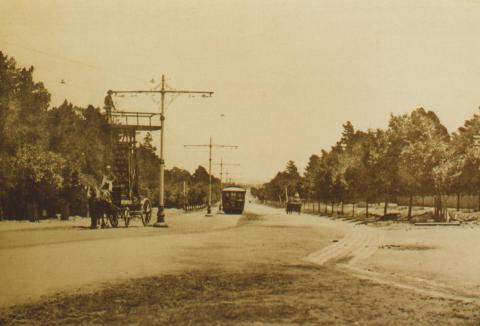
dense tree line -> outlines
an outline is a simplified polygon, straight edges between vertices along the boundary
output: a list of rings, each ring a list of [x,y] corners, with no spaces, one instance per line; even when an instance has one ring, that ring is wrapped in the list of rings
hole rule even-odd
[[[480,131],[480,114],[475,114],[457,131],[452,134],[448,132],[434,112],[419,108],[408,114],[395,116],[391,115],[388,128],[364,131],[356,130],[350,122],[344,123],[341,137],[329,151],[324,150],[318,155],[312,155],[303,175],[300,176],[293,162],[288,163],[285,171],[278,173],[272,180],[252,192],[261,199],[284,201],[286,189],[290,195],[296,191],[305,199],[331,203],[333,208],[334,203],[350,203],[354,205],[359,202],[364,203],[368,214],[369,203],[384,202],[384,216],[388,210],[388,204],[394,202],[399,195],[409,197],[408,219],[412,217],[412,200],[414,196],[435,196],[435,215],[442,216],[445,212],[446,195],[480,195],[480,149],[474,142]]]
[[[36,219],[43,215],[52,216],[57,213],[67,216],[71,214],[87,215],[85,186],[99,183],[111,158],[109,125],[100,109],[92,106],[85,108],[78,107],[66,101],[58,107],[50,108],[50,94],[41,82],[35,82],[33,78],[33,66],[27,69],[17,67],[15,60],[0,52],[0,218]],[[185,200],[183,194],[183,181],[187,186],[187,202],[194,205],[205,203],[208,190],[208,173],[201,165],[193,174],[175,167],[165,172],[166,192],[166,207],[181,207]],[[154,204],[158,204],[158,172],[159,160],[152,145],[151,135],[147,134],[143,142],[138,148],[140,192],[152,199]],[[214,177],[214,200],[218,199],[219,180]]]
[[[202,166],[198,166],[193,174],[186,170],[176,167],[165,170],[165,206],[168,207],[182,208],[186,205],[201,205],[206,203],[208,195],[209,175],[207,170]],[[154,206],[158,205],[159,191],[159,158],[155,153],[155,149],[152,145],[152,140],[150,134],[147,134],[143,142],[137,150],[137,155],[139,166],[139,178],[140,192],[152,199]],[[212,202],[218,202],[220,195],[220,179],[212,175]]]

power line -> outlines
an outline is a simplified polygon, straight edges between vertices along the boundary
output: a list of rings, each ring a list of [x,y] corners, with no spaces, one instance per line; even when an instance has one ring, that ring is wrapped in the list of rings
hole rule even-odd
[[[157,215],[157,222],[153,225],[159,227],[166,226],[164,219],[165,216],[164,211],[164,197],[165,193],[164,188],[164,171],[165,167],[164,154],[164,140],[165,118],[165,96],[172,94],[201,94],[210,97],[213,95],[214,91],[199,91],[177,90],[168,90],[165,86],[165,76],[162,74],[161,89],[145,90],[127,90],[121,91],[109,90],[106,100],[106,103],[113,103],[110,95],[127,94],[160,94],[161,96],[160,131],[161,135],[160,140],[160,160],[159,183],[159,207]],[[113,108],[107,108],[110,110]]]
[[[57,80],[44,79],[40,82],[54,84],[59,84],[62,86],[60,87],[76,88],[80,88],[85,90],[97,92],[98,90],[93,88],[87,87],[84,86],[76,83],[72,83],[70,80],[62,79],[61,78],[58,82]]]
[[[212,148],[216,147],[237,149],[239,147],[236,145],[224,145],[214,144],[212,143],[212,139],[210,136],[210,140],[209,144],[202,144],[188,145],[184,145],[184,147],[208,147],[209,149],[209,188],[208,199],[207,212],[207,216],[211,216],[211,208],[212,188],[212,181],[211,183],[212,176],[211,172],[212,162]]]
[[[223,162],[223,157],[220,162],[221,163],[216,163],[213,165],[219,165],[220,167],[220,198],[219,211],[223,211],[222,193],[223,187],[223,167],[226,166],[240,166],[240,164],[232,163],[227,163]],[[227,173],[227,180],[228,178],[228,171]],[[227,181],[228,183],[228,180]]]
[[[118,76],[129,80],[134,79],[143,82],[152,82],[150,81],[143,78],[139,78],[138,76],[134,76],[127,74],[117,72],[119,71],[104,68],[96,66],[90,63],[75,59],[70,58],[60,55],[46,51],[37,49],[20,44],[3,39],[2,42],[8,44],[34,52],[47,56],[55,58],[62,61],[68,62],[90,68],[91,69],[99,71],[103,71],[113,75],[117,75]]]
[[[226,173],[226,183],[232,183],[232,180],[234,180],[230,177],[229,179],[229,175],[230,176],[234,175],[238,177],[241,174],[236,173],[232,173],[227,170],[226,169],[225,175]]]

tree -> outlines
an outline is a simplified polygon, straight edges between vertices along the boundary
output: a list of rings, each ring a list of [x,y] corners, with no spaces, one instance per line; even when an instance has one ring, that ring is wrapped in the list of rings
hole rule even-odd
[[[436,196],[435,216],[446,218],[447,214],[446,207],[442,206],[445,201],[446,203],[446,196],[452,192],[456,187],[460,176],[464,170],[465,160],[465,156],[462,155],[458,156],[454,156],[454,150],[450,149],[445,146],[447,144],[440,144],[444,146],[443,150],[445,154],[443,158],[438,165],[433,168],[432,173],[435,184]]]
[[[190,186],[191,180],[191,176],[189,172],[185,170],[175,167],[171,169],[165,171],[166,199],[166,207],[172,207],[181,208],[184,206],[186,198],[184,198],[183,189],[183,184],[184,182]]]
[[[209,182],[209,174],[207,170],[202,166],[198,166],[196,170],[194,172],[192,176],[192,182],[195,183],[201,183],[208,184]]]
[[[437,116],[431,111],[426,111],[422,108],[414,110],[410,115],[395,116],[391,116],[389,127],[391,136],[390,140],[400,147],[398,176],[399,174],[399,182],[403,193],[409,196],[409,203],[408,218],[411,219],[412,201],[413,196],[418,195],[422,195],[435,192],[435,184],[433,176],[433,168],[439,165],[445,156],[445,144],[449,142],[450,137],[447,130],[440,122]]]
[[[138,172],[139,192],[152,200],[152,205],[156,206],[159,202],[159,169],[160,161],[149,141],[147,136],[137,149],[137,153],[136,157],[138,166]],[[165,176],[168,177],[168,170],[165,170]],[[166,190],[170,187],[166,186]]]
[[[323,178],[323,184],[319,184],[320,191],[323,195],[324,199],[329,200],[331,204],[331,213],[334,214],[334,204],[343,200],[344,194],[344,190],[343,177],[342,172],[340,168],[339,159],[342,152],[342,148],[338,144],[331,148],[330,152],[326,152],[322,153],[322,166],[323,171],[321,171]]]
[[[473,117],[465,121],[464,125],[459,128],[457,132],[453,133],[450,147],[453,151],[452,156],[457,158],[463,156],[464,162],[461,172],[451,190],[457,194],[457,210],[459,207],[459,203],[460,195],[465,193],[470,194],[477,194],[479,197],[478,205],[477,209],[480,210],[480,187],[478,186],[480,183],[480,147],[475,143],[475,139],[480,133],[480,116],[477,112]]]
[[[369,212],[369,204],[375,200],[378,195],[378,188],[379,178],[377,169],[379,165],[379,149],[377,141],[377,133],[370,130],[366,133],[362,132],[357,132],[356,138],[351,152],[352,156],[348,170],[348,179],[350,184],[349,188],[354,189],[355,191],[355,196],[364,200],[366,204],[366,215],[368,218]]]
[[[68,216],[72,208],[77,213],[86,209],[86,198],[84,186],[90,186],[98,184],[105,172],[106,166],[112,162],[111,137],[115,137],[111,127],[100,109],[90,105],[86,108],[77,107],[66,100],[58,107],[50,108],[50,95],[42,84],[33,80],[33,68],[17,68],[15,60],[0,52],[0,219],[5,215],[12,218],[27,217],[38,218],[39,211],[44,209],[56,213],[60,207],[63,216]],[[166,183],[166,204],[170,207],[182,205],[184,200],[183,181],[185,180],[196,196],[195,204],[205,202],[208,185],[208,174],[204,167],[199,167],[193,176],[187,171],[175,167],[165,171]],[[139,192],[153,200],[153,204],[158,201],[159,159],[155,152],[151,134],[147,133],[142,143],[136,150],[139,175]],[[218,200],[220,180],[212,175],[213,193],[213,201]]]
[[[40,204],[50,199],[54,193],[62,188],[64,180],[62,174],[65,165],[65,161],[60,155],[50,152],[42,150],[40,147],[32,145],[26,145],[19,149],[15,156],[13,167],[13,173],[15,177],[16,183],[15,193],[21,198],[25,200],[28,208],[25,213],[32,219],[37,220],[39,217]]]
[[[304,193],[306,198],[311,199],[317,199],[315,188],[315,176],[319,173],[320,165],[320,157],[316,154],[311,155],[307,166],[304,173],[303,180],[303,187]]]
[[[34,218],[38,217],[38,204],[40,193],[40,187],[48,188],[48,182],[53,182],[57,179],[47,177],[49,171],[56,177],[56,167],[51,165],[54,157],[47,150],[48,135],[45,128],[45,119],[51,96],[41,83],[33,82],[33,67],[20,69],[16,67],[15,60],[0,52],[0,162],[6,169],[0,169],[0,180],[5,181],[0,184],[0,197],[1,210],[6,212],[8,216],[17,217],[28,215]],[[26,212],[21,209],[32,204],[35,208]],[[58,185],[53,183],[50,187],[54,188]],[[27,191],[31,186],[32,194]],[[27,198],[34,202],[26,202]],[[47,189],[42,194],[47,194]],[[28,153],[31,148],[32,152]]]
[[[50,99],[50,95],[44,87],[42,83],[37,83],[33,81],[33,75],[34,67],[18,69],[14,60],[6,56],[0,51],[0,149],[3,153],[12,155],[21,147],[27,145],[36,145],[45,147],[47,139],[44,126],[45,114],[49,105]]]
[[[302,194],[302,179],[298,171],[298,169],[293,161],[288,161],[285,170],[277,173],[276,176],[267,183],[263,185],[265,198],[271,200],[277,200],[283,203],[283,199],[287,200],[286,195],[294,195],[297,193]]]

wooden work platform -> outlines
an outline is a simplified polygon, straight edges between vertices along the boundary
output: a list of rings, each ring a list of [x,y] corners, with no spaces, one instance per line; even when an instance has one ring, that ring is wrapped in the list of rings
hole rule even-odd
[[[160,126],[150,125],[135,125],[133,124],[129,125],[115,124],[111,124],[110,126],[115,129],[131,130],[142,131],[154,131],[161,130],[161,128]]]
[[[139,112],[117,111],[113,111],[108,115],[108,119],[109,123],[112,128],[133,131],[131,130],[142,131],[152,131],[161,130],[159,115],[159,113]],[[158,119],[153,119],[156,117]]]

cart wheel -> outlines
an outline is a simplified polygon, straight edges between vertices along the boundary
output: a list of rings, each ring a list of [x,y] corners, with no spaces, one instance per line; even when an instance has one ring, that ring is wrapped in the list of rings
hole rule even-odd
[[[141,218],[142,216],[142,222],[144,226],[148,225],[150,223],[152,211],[151,204],[149,200],[147,200],[143,203],[142,208],[142,213]]]
[[[118,213],[116,212],[110,212],[108,215],[108,219],[110,223],[110,225],[114,228],[118,227]]]
[[[130,212],[129,208],[126,208],[122,213],[126,229],[127,227],[128,229],[129,224],[131,219]]]

